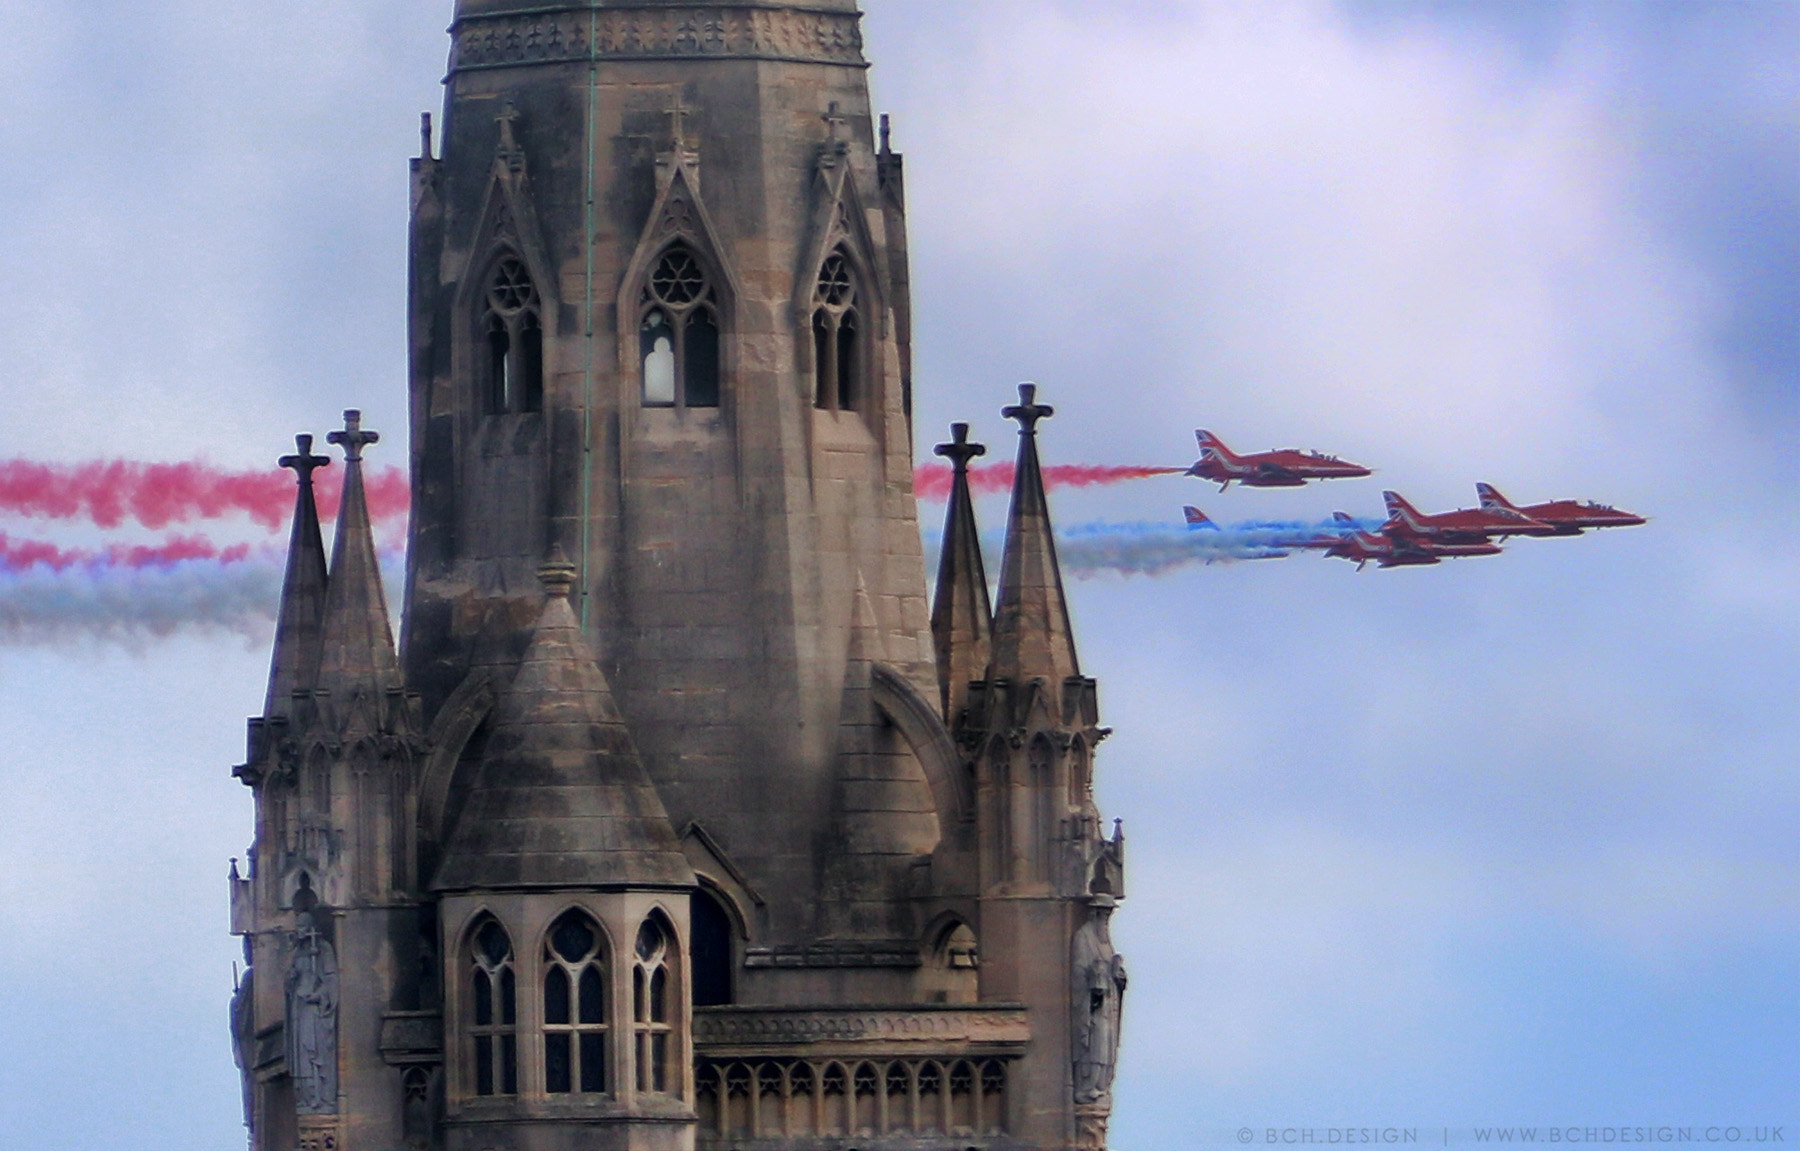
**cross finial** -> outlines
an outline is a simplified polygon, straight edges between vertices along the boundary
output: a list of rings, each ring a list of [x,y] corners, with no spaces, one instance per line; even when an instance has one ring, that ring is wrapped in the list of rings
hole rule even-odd
[[[296,471],[298,484],[302,486],[311,486],[313,470],[330,466],[331,461],[328,456],[315,456],[310,452],[315,438],[309,434],[296,435],[297,454],[284,456],[278,460],[279,467]]]
[[[934,448],[935,454],[951,459],[956,472],[963,473],[967,471],[970,460],[986,454],[986,445],[968,442],[969,425],[965,423],[953,423],[951,427],[953,442],[940,444]]]
[[[840,105],[836,100],[829,103],[828,111],[820,118],[828,124],[829,140],[834,143],[840,142],[839,137],[840,129],[848,123],[848,118],[840,112]]]
[[[1032,383],[1020,383],[1019,388],[1021,404],[1003,409],[1002,414],[1004,418],[1013,419],[1020,423],[1022,435],[1035,435],[1036,424],[1042,419],[1050,418],[1055,414],[1052,406],[1035,404],[1036,385]]]
[[[379,433],[372,431],[364,431],[361,427],[361,414],[359,410],[351,409],[344,412],[345,429],[329,433],[328,440],[331,444],[343,446],[347,463],[360,462],[362,447],[379,442]]]
[[[694,110],[685,106],[683,94],[678,88],[674,95],[672,105],[667,113],[671,120],[671,131],[673,144],[676,149],[684,149],[687,143],[686,126],[687,118],[693,114]]]

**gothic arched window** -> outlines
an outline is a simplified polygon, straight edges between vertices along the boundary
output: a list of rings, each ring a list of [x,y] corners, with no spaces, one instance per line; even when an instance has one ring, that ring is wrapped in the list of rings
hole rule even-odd
[[[654,913],[641,927],[636,940],[632,983],[634,1012],[633,1021],[637,1091],[644,1093],[671,1094],[671,1085],[679,1082],[671,1036],[673,1030],[675,989],[672,971],[676,963],[673,934],[661,916]]]
[[[602,934],[591,919],[579,911],[569,911],[557,920],[545,938],[543,1020],[545,1059],[545,1088],[548,1094],[604,1094],[607,1090],[606,1068],[607,1018]]]
[[[518,256],[510,253],[498,258],[490,275],[485,294],[482,326],[486,357],[485,384],[487,409],[492,414],[541,411],[543,398],[543,340],[540,298],[528,268]]]
[[[498,921],[489,916],[471,932],[467,955],[468,1035],[476,1096],[513,1095],[517,1093],[517,1001],[515,963],[511,939]]]
[[[718,898],[703,888],[696,891],[691,898],[691,931],[690,962],[694,1006],[699,1007],[731,1004],[733,996],[733,921]]]
[[[721,348],[717,296],[698,257],[679,244],[666,250],[655,266],[643,290],[639,337],[643,403],[647,406],[690,408],[716,408],[720,405]]]
[[[855,410],[862,400],[860,384],[863,367],[861,346],[862,328],[855,270],[842,248],[834,251],[822,264],[815,290],[812,322],[815,354],[815,406],[824,410],[842,411]]]

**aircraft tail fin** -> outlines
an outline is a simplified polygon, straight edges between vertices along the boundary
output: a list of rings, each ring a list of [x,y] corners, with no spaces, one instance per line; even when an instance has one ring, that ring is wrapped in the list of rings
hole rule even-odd
[[[1475,485],[1480,501],[1480,505],[1484,510],[1493,511],[1506,511],[1518,513],[1520,509],[1510,501],[1493,486],[1484,482],[1479,482]]]
[[[1196,429],[1195,434],[1202,459],[1214,458],[1227,462],[1233,461],[1237,458],[1214,433],[1205,429]]]
[[[1388,490],[1382,493],[1385,505],[1390,521],[1399,521],[1416,522],[1419,516],[1417,509],[1395,491]]]
[[[1185,519],[1189,530],[1208,530],[1217,531],[1221,529],[1202,510],[1190,505],[1183,508]]]
[[[1346,512],[1340,510],[1333,513],[1333,521],[1341,525],[1350,525],[1356,522],[1355,518],[1350,515]]]

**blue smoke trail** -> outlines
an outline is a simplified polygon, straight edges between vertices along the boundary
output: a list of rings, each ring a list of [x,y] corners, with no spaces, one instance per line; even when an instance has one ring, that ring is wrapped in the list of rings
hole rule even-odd
[[[1351,530],[1375,530],[1380,521],[1355,520],[1349,523],[1329,520],[1318,522],[1296,521],[1252,521],[1192,528],[1185,524],[1145,522],[1080,524],[1057,532],[1058,555],[1065,573],[1073,578],[1091,578],[1104,575],[1156,575],[1186,566],[1235,563],[1290,555],[1307,541],[1324,536],[1339,536]],[[982,547],[990,575],[996,575],[1003,546],[1003,533],[993,530],[982,534]],[[935,572],[941,545],[941,531],[925,532],[928,571]]]
[[[42,564],[0,571],[0,646],[54,646],[86,641],[136,648],[181,633],[233,635],[255,644],[270,639],[279,604],[284,563],[278,556],[267,552],[235,563],[203,558],[141,567],[94,562],[57,570]],[[403,553],[383,552],[383,582],[393,613],[404,576]]]

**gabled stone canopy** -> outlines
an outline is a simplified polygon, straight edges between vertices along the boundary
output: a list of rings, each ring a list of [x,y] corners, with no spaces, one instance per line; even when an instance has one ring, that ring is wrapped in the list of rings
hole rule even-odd
[[[542,570],[547,597],[530,645],[512,685],[501,698],[494,727],[469,797],[452,833],[433,888],[444,891],[694,885],[695,879],[662,804],[651,784],[568,600],[574,566],[555,562]]]

